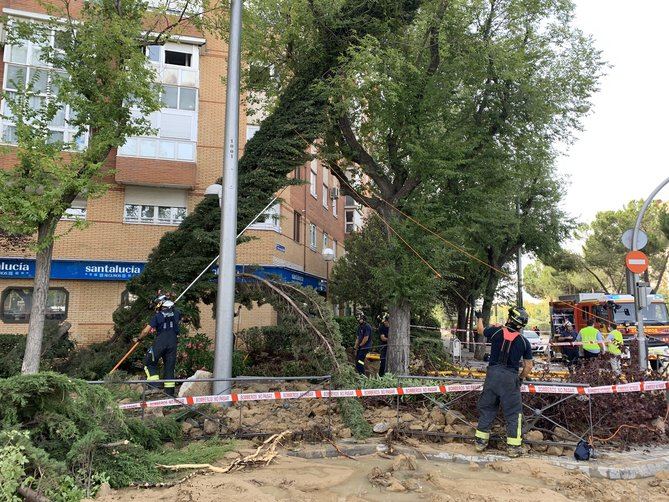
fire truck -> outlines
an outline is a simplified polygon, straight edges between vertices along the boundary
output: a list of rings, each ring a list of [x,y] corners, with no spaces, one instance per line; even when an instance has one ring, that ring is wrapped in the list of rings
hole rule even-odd
[[[564,325],[567,321],[571,322],[577,332],[587,325],[587,319],[594,318],[594,325],[605,335],[609,328],[604,326],[606,321],[615,323],[617,327],[622,333],[627,346],[637,332],[636,323],[637,319],[633,296],[625,294],[581,293],[577,294],[560,296],[558,300],[550,302],[551,328],[551,341],[557,341]],[[644,331],[648,339],[649,359],[653,360],[660,356],[669,356],[669,316],[663,295],[657,294],[648,295],[648,307],[644,308],[642,312],[645,327]],[[553,347],[553,353],[556,358],[561,358],[561,347]]]

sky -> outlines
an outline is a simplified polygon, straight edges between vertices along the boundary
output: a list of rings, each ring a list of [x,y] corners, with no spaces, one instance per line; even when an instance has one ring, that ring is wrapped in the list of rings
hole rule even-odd
[[[611,66],[600,82],[600,90],[593,98],[593,110],[584,122],[585,129],[558,162],[558,171],[570,181],[563,206],[569,214],[584,222],[590,222],[598,211],[621,208],[623,204],[632,199],[645,199],[656,186],[669,175],[669,159],[667,153],[669,142],[669,94],[666,22],[669,17],[669,0],[576,0],[576,26],[594,37],[595,43]],[[658,197],[669,200],[669,186]]]

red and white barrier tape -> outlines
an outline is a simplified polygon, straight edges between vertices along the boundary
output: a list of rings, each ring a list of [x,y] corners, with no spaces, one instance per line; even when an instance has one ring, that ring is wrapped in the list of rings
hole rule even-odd
[[[369,389],[295,391],[282,391],[259,393],[233,393],[229,395],[212,395],[165,399],[142,402],[121,404],[120,409],[134,409],[217,403],[293,399],[309,399],[367,397],[413,395],[464,392],[482,390],[482,383],[389,388]],[[592,387],[586,387],[555,385],[539,385],[529,384],[521,386],[521,392],[533,394],[574,394],[587,395],[654,391],[665,390],[669,389],[669,382],[661,381],[649,381],[623,384]]]

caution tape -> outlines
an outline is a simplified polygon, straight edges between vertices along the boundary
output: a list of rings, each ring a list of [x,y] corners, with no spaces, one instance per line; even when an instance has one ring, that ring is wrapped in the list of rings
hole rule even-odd
[[[120,409],[160,408],[173,406],[205,404],[294,399],[354,398],[451,393],[476,391],[482,389],[484,383],[473,383],[471,384],[459,384],[390,388],[361,389],[297,391],[282,391],[258,393],[234,393],[227,395],[192,396],[121,404]],[[665,390],[669,389],[669,382],[661,381],[649,381],[592,387],[557,385],[549,385],[527,384],[521,386],[521,392],[533,394],[571,394],[588,395],[653,391]]]

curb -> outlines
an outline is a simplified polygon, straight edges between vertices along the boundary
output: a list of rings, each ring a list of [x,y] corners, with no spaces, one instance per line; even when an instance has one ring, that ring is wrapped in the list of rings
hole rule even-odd
[[[651,458],[646,461],[632,461],[620,458],[620,463],[626,463],[624,467],[609,464],[605,465],[596,460],[584,462],[539,455],[525,455],[519,458],[534,459],[540,459],[562,468],[570,470],[577,470],[593,478],[599,478],[615,480],[629,480],[649,478],[654,476],[659,472],[669,470],[669,451],[664,456]],[[358,444],[352,445],[338,444],[339,451],[329,444],[325,444],[319,449],[294,452],[286,452],[287,456],[309,459],[320,459],[333,458],[341,456],[340,451],[353,457],[369,455],[386,452],[388,447],[384,444]],[[440,452],[438,453],[420,453],[426,458],[431,461],[465,464],[475,463],[481,466],[498,461],[509,461],[514,460],[504,455],[491,454],[483,455],[469,455],[457,453]],[[416,450],[412,448],[396,447],[397,452],[407,454],[415,454]]]

